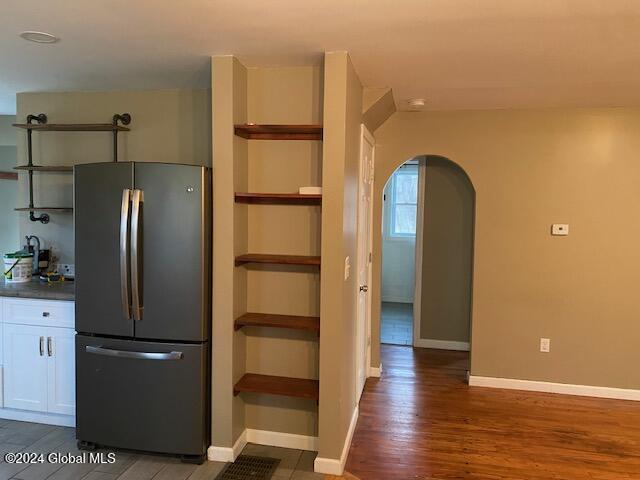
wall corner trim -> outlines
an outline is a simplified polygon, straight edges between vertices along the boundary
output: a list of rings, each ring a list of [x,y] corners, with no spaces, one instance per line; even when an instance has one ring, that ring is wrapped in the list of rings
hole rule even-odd
[[[509,389],[540,392],[592,397],[623,400],[640,401],[640,390],[595,386],[568,384],[526,380],[479,376],[471,375],[469,378],[469,385],[472,386]]]
[[[351,420],[341,455],[340,459],[336,459],[316,457],[314,464],[314,472],[329,475],[342,475],[344,470],[353,437],[359,414],[359,408],[356,404]]]
[[[466,351],[470,350],[470,342],[450,341],[430,339],[420,339],[416,339],[414,345],[415,347],[424,348],[439,349],[443,350]]]
[[[374,377],[378,378],[381,377],[383,367],[381,362],[378,367],[374,367],[370,366],[369,368],[368,377]]]
[[[228,462],[234,462],[248,442],[247,439],[247,429],[238,437],[233,447],[224,447],[210,446],[207,451],[207,457],[209,461]]]

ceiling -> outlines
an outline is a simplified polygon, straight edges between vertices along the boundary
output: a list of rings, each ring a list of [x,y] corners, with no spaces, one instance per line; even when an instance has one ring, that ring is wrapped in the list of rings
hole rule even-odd
[[[209,57],[214,54],[234,54],[250,65],[293,65],[320,62],[323,51],[349,50],[354,64],[365,86],[392,86],[399,109],[406,109],[406,99],[414,97],[427,98],[427,109],[461,109],[620,105],[640,105],[640,0],[432,0],[225,0],[193,0],[169,1],[147,0],[3,0],[0,18],[0,113],[15,113],[14,93],[22,91],[65,90],[143,89],[207,86],[209,81]],[[31,44],[17,37],[21,30],[43,30],[61,37],[61,42],[51,45]]]

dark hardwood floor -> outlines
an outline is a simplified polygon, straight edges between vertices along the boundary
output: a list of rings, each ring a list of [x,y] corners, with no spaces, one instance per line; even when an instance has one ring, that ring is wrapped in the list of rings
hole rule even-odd
[[[363,480],[448,479],[518,480],[613,480],[640,479],[640,402],[636,402],[473,387],[467,386],[466,377],[469,362],[467,353],[382,345],[383,379],[368,379],[360,405],[360,415],[351,447],[346,470]]]

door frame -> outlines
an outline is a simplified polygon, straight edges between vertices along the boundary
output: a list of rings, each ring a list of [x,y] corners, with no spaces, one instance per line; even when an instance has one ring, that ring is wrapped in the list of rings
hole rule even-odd
[[[371,326],[372,294],[371,290],[368,291],[367,300],[365,308],[366,314],[364,324],[364,329],[360,329],[359,306],[359,279],[362,242],[360,228],[361,210],[360,206],[363,166],[363,154],[365,141],[372,145],[371,166],[370,174],[371,178],[370,186],[369,225],[369,233],[367,241],[367,247],[369,254],[365,256],[368,262],[367,284],[370,289],[372,284],[372,258],[373,236],[373,203],[375,164],[375,138],[363,123],[361,129],[359,164],[357,201],[358,208],[357,217],[357,236],[356,272],[357,280],[355,284],[356,312],[356,331],[354,337],[354,351],[356,355],[355,376],[354,387],[356,391],[356,398],[358,403],[362,392],[359,387],[359,370],[360,362],[363,362],[364,379],[370,377],[371,365]],[[359,334],[365,334],[366,346],[363,353],[363,358],[358,358],[359,348],[363,341]]]
[[[415,268],[413,312],[413,346],[418,348],[421,337],[420,327],[421,313],[422,275],[423,259],[423,242],[418,239],[423,239],[424,219],[424,211],[426,195],[426,158],[422,157],[418,159],[418,191],[416,215],[417,219],[416,224],[415,249]]]

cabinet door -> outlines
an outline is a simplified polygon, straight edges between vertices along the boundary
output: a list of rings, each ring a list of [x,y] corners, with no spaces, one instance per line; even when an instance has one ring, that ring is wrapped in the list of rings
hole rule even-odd
[[[4,323],[4,339],[3,340],[4,352],[4,407],[36,411],[47,411],[47,365],[46,342],[46,329],[42,327]]]
[[[46,330],[47,338],[46,352],[47,356],[47,371],[48,412],[69,415],[75,415],[75,333],[73,329],[51,327]]]

